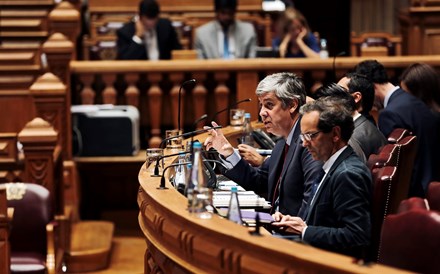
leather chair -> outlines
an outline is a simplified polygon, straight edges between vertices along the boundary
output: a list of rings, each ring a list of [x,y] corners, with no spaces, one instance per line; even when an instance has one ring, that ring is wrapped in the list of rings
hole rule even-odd
[[[388,137],[387,139],[389,144],[395,144],[399,142],[405,137],[412,135],[413,135],[412,132],[406,129],[400,128],[395,128]]]
[[[430,209],[433,210],[440,211],[440,182],[436,181],[429,183],[426,199],[427,198],[429,205]]]
[[[56,269],[61,267],[62,251],[58,250],[55,235],[56,229],[49,191],[43,186],[31,183],[5,183],[7,194],[7,206],[13,208],[14,211],[11,223],[10,239],[11,253],[11,273],[30,273],[35,274],[39,273],[46,274],[57,273]]]
[[[373,187],[371,207],[371,219],[372,231],[371,246],[369,254],[369,260],[377,261],[380,242],[380,235],[383,222],[387,215],[390,214],[390,202],[394,198],[392,190],[396,188],[398,183],[397,180],[397,168],[393,166],[386,166],[384,167],[374,169],[372,173],[373,177]]]
[[[350,41],[351,45],[351,56],[362,56],[366,57],[377,56],[398,56],[402,55],[402,37],[399,35],[393,35],[389,33],[383,32],[366,32],[358,35],[354,32],[352,32]]]
[[[440,213],[436,211],[426,210],[411,210],[395,215],[390,215],[385,219],[382,229],[379,259],[379,263],[420,273],[439,273],[440,267],[440,252],[438,252],[440,244]]]
[[[402,201],[401,202],[398,209],[398,213],[401,213],[406,212],[412,210],[429,210],[429,205],[426,199],[425,199],[418,197],[411,197]]]

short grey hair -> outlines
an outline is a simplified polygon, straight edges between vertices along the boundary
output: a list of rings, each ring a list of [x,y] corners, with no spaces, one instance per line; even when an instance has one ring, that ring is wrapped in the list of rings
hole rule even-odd
[[[305,104],[306,100],[306,92],[305,87],[301,78],[299,78],[296,74],[287,72],[280,72],[282,73],[277,73],[266,76],[263,80],[261,80],[256,89],[256,95],[261,96],[267,93],[274,92],[277,98],[279,98],[282,103],[282,107],[285,109],[291,106],[294,100],[297,100],[300,107]]]

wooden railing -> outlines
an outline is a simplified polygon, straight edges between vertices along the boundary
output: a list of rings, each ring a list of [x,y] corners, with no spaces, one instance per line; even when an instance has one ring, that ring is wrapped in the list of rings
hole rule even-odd
[[[157,146],[161,141],[163,128],[170,127],[177,128],[178,90],[183,81],[193,78],[197,80],[196,86],[189,90],[182,89],[182,117],[181,122],[184,127],[190,127],[196,119],[206,113],[211,119],[215,112],[226,108],[229,104],[245,98],[250,98],[254,101],[238,106],[248,111],[255,120],[258,115],[258,102],[254,92],[259,81],[265,76],[274,72],[287,71],[296,73],[303,78],[308,92],[312,93],[315,89],[324,83],[332,82],[341,77],[363,59],[359,57],[339,57],[322,60],[318,59],[246,59],[230,61],[224,60],[183,60],[150,62],[146,61],[73,61],[70,65],[72,81],[72,92],[73,104],[126,104],[138,107],[141,114],[141,126],[149,130],[148,142],[150,147]],[[425,62],[440,70],[440,56],[403,56],[399,57],[382,57],[377,59],[386,67],[391,78],[395,81],[402,71],[409,65],[415,62]],[[228,114],[225,112],[214,118],[222,125],[228,125]]]

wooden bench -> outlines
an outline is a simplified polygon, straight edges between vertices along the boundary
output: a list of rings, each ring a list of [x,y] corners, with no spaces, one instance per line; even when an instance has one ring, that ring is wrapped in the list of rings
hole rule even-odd
[[[85,60],[114,60],[116,57],[116,30],[138,13],[138,8],[139,0],[119,1],[115,1],[89,0],[88,6],[88,10],[90,14],[89,31],[89,35],[83,38],[83,52]],[[170,19],[173,23],[182,45],[184,49],[193,49],[193,42],[195,35],[195,29],[205,23],[215,18],[215,15],[212,1],[196,0],[185,1],[179,0],[168,0],[164,1],[160,1],[161,17]],[[271,21],[269,15],[262,11],[261,1],[255,0],[247,0],[239,2],[236,18],[245,21],[252,23],[255,27],[258,38],[258,44],[261,46],[271,46]]]

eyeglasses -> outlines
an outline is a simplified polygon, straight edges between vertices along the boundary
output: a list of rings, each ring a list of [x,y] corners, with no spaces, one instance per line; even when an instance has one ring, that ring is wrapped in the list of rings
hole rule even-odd
[[[319,130],[318,131],[311,133],[304,133],[299,135],[302,142],[306,141],[310,142],[315,136],[317,136],[318,133],[323,132]]]

